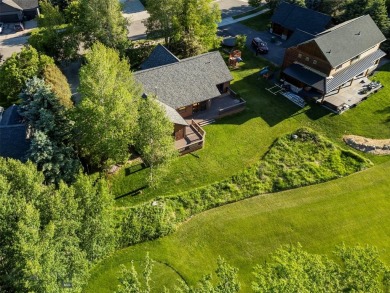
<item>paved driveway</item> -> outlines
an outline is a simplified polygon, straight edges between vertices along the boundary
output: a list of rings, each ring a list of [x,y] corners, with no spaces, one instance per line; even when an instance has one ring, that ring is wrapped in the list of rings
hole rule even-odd
[[[214,1],[219,5],[221,12],[222,19],[243,13],[244,13],[253,9],[254,8],[249,5],[247,0],[216,0],[218,1]]]
[[[260,32],[252,29],[242,24],[238,23],[234,23],[226,26],[221,27],[218,32],[218,35],[223,37],[228,36],[233,36],[243,34],[247,36],[247,40],[246,45],[251,49],[255,55],[255,51],[251,48],[251,40],[255,37],[260,37],[263,41],[267,42],[269,50],[268,54],[260,55],[258,56],[264,58],[268,60],[277,66],[281,66],[283,59],[285,48],[282,47],[282,43],[278,40],[276,43],[272,43],[271,40],[272,34],[264,31]],[[243,56],[244,61],[246,56]]]
[[[139,0],[120,0],[124,5],[122,13],[125,17],[129,18],[131,23],[128,28],[129,32],[128,37],[133,40],[146,38],[146,28],[142,22],[149,17],[149,15],[142,4]],[[248,0],[214,0],[220,6],[222,18],[226,18],[249,11],[253,9],[248,3]]]
[[[0,52],[3,56],[3,61],[8,58],[14,53],[20,52],[23,47],[27,43],[31,30],[35,28],[37,25],[36,21],[32,20],[24,23],[25,27],[25,30],[20,32],[15,32],[13,27],[15,23],[5,23],[3,32],[0,36]]]

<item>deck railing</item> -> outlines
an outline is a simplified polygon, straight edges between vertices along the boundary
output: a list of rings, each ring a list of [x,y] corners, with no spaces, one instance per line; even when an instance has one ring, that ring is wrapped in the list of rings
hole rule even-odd
[[[238,98],[239,102],[237,104],[221,109],[219,109],[218,116],[218,118],[221,118],[230,115],[235,114],[244,110],[246,106],[246,102],[244,99],[240,98]]]
[[[203,147],[205,143],[206,133],[192,118],[190,126],[192,129],[200,138],[201,136],[200,140],[195,141],[183,147],[178,149],[180,155],[183,155],[194,151],[199,149],[203,148]]]

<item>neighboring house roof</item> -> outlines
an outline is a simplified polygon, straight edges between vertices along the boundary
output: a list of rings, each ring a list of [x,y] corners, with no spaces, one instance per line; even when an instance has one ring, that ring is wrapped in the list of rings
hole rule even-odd
[[[14,104],[6,109],[2,114],[0,120],[0,125],[10,125],[21,124],[23,120],[23,118],[19,115],[18,110],[18,106]]]
[[[306,84],[323,92],[328,93],[336,89],[340,86],[349,81],[356,76],[364,72],[372,66],[374,66],[376,60],[380,59],[386,55],[382,50],[378,50],[373,53],[358,61],[335,74],[331,78],[327,78],[318,74],[299,64],[293,64],[287,67],[283,72],[288,75]]]
[[[24,161],[27,152],[29,148],[30,143],[26,138],[27,125],[22,123],[23,119],[18,113],[18,106],[14,105],[5,110],[1,115],[0,126],[0,156],[7,157],[15,158]]]
[[[153,50],[151,54],[149,56],[141,65],[141,69],[148,69],[173,63],[178,62],[179,62],[179,59],[174,55],[166,48],[162,45],[158,44]]]
[[[176,110],[169,106],[165,104],[158,100],[156,100],[164,109],[168,118],[172,123],[182,125],[188,125],[188,124],[184,119]]]
[[[151,94],[155,94],[160,101],[175,109],[213,98],[221,95],[216,85],[233,80],[232,76],[221,55],[219,52],[212,52],[185,59],[174,63],[145,70],[142,70],[134,73],[135,79],[142,84],[146,93]]]
[[[0,0],[0,6],[5,6],[3,5],[11,7],[17,10],[23,10],[23,8],[21,7],[12,0]],[[0,12],[0,13],[2,12],[7,12],[2,10],[4,9],[1,9]],[[6,10],[9,11],[7,8]]]
[[[283,47],[287,48],[296,46],[301,43],[305,42],[314,38],[315,38],[315,35],[308,33],[299,29],[297,29],[290,37],[284,44],[283,42]]]
[[[386,38],[376,25],[369,15],[365,15],[346,22],[327,30],[316,36],[313,40],[317,45],[333,68],[357,56],[378,44],[386,40]]]
[[[277,8],[273,15],[271,19],[272,22],[277,23],[288,29],[292,31],[299,29],[312,34],[316,34],[324,31],[331,21],[331,16],[309,9],[288,3],[282,2]]]
[[[15,5],[16,5],[23,10],[26,10],[38,8],[38,0],[0,0],[1,1],[9,3],[13,3]],[[11,4],[7,4],[9,5]]]

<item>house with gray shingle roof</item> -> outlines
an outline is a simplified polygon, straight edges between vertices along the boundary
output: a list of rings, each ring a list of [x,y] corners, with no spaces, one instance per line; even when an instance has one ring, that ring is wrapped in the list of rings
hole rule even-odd
[[[176,140],[181,139],[186,135],[185,130],[186,123],[183,118],[188,118],[192,117],[193,113],[209,109],[212,100],[220,96],[228,90],[232,76],[224,60],[219,52],[211,52],[180,60],[177,58],[163,46],[157,46],[155,50],[148,59],[144,63],[144,67],[149,68],[134,73],[135,79],[142,84],[146,95],[153,95],[157,96],[158,100],[166,106],[168,117],[175,120],[175,136]],[[162,60],[158,61],[159,57],[160,55]],[[182,118],[180,120],[176,113]]]
[[[35,18],[39,13],[38,4],[38,0],[0,0],[0,22],[19,22],[25,20],[29,20]]]
[[[339,111],[338,107],[344,103],[340,99],[338,104],[330,102],[332,96],[339,93],[340,89],[353,85],[354,81],[359,82],[374,71],[378,65],[381,58],[386,55],[383,51],[379,49],[380,44],[386,40],[386,38],[369,15],[365,15],[340,24],[318,34],[286,50],[282,67],[282,78],[297,89],[306,89],[306,91],[314,91],[321,96],[321,103],[326,103],[332,110]],[[348,107],[355,105],[351,103]]]
[[[271,18],[271,33],[281,36],[282,39],[287,39],[291,37],[295,34],[297,30],[301,31],[300,36],[301,38],[303,36],[302,31],[308,34],[315,35],[322,32],[331,26],[331,16],[309,9],[292,4],[284,2],[282,2],[277,8]]]
[[[18,105],[12,105],[4,111],[0,106],[0,156],[4,157],[8,157],[24,161],[28,150],[30,145],[30,142],[26,135],[27,133],[27,125],[23,122],[23,118],[18,114]]]

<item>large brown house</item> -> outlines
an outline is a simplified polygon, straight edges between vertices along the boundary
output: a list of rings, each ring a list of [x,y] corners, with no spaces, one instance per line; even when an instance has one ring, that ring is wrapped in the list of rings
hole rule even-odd
[[[158,45],[151,54],[149,58],[140,66],[145,69],[134,73],[135,79],[142,84],[146,95],[155,95],[159,101],[166,106],[166,111],[168,116],[174,124],[174,135],[176,140],[182,139],[187,135],[186,130],[187,122],[182,118],[191,118],[193,114],[209,109],[212,100],[227,92],[230,82],[233,78],[220,53],[216,52],[205,53],[197,56],[180,60],[162,45]]]
[[[327,102],[327,98],[339,92],[341,88],[349,87],[355,81],[368,75],[374,71],[382,57],[387,55],[379,49],[380,44],[386,39],[369,15],[364,15],[333,27],[323,32],[316,35],[312,38],[295,46],[291,47],[286,50],[282,67],[282,78],[287,82],[294,87],[294,91],[311,92],[316,92],[321,98],[322,103]],[[337,107],[340,105],[328,105],[331,107]]]

